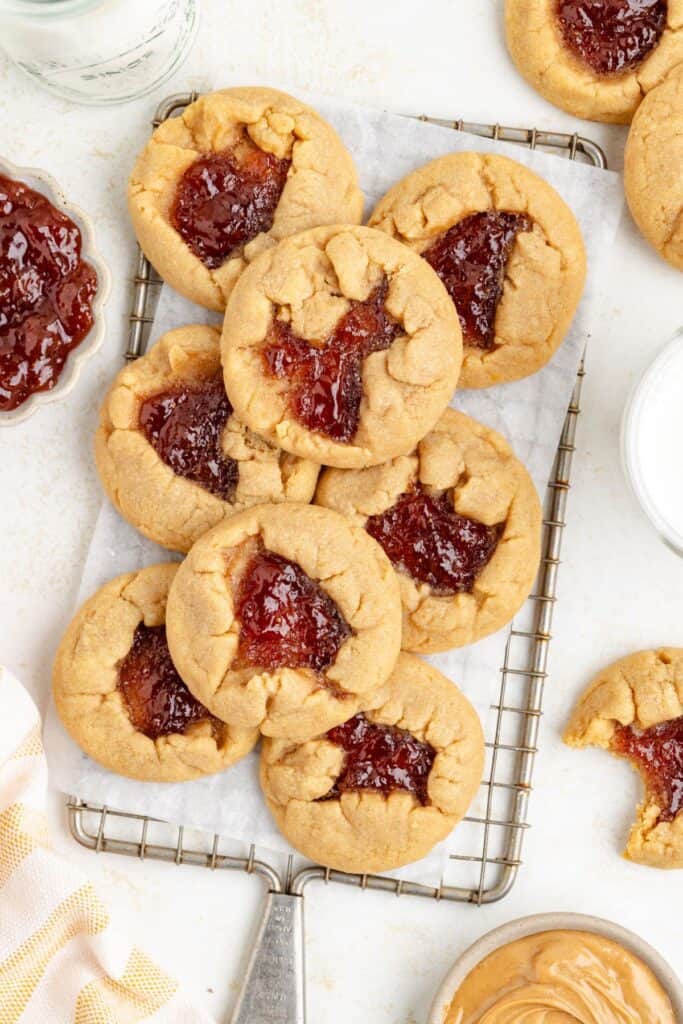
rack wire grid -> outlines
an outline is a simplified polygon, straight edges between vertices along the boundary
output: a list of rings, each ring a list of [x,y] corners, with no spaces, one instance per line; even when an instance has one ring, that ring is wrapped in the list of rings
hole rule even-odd
[[[535,590],[508,632],[497,700],[491,707],[491,724],[487,738],[487,761],[478,801],[453,835],[457,845],[449,855],[449,868],[437,887],[395,877],[348,874],[288,858],[284,869],[256,856],[256,846],[233,843],[222,837],[69,797],[67,804],[70,829],[75,840],[91,850],[221,870],[237,870],[262,877],[270,893],[300,896],[311,881],[336,882],[368,889],[481,905],[501,900],[512,888],[520,868],[524,834],[529,829],[528,810],[541,715],[561,548],[584,369],[582,362],[567,413],[544,503],[542,558]],[[608,166],[603,151],[594,142],[577,134],[467,122],[422,116],[420,120],[483,137],[564,154],[569,160],[579,160],[600,168]],[[161,281],[138,248],[126,359],[135,359],[144,352],[153,322]],[[173,95],[159,105],[153,126],[178,113],[197,98],[196,93]]]

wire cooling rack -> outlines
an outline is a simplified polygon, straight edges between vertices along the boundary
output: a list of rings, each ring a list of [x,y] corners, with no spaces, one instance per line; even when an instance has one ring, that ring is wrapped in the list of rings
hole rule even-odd
[[[320,866],[310,866],[291,857],[277,867],[277,857],[257,858],[257,850],[218,836],[72,798],[67,803],[70,830],[77,842],[91,850],[221,870],[241,871],[261,877],[269,892],[240,997],[231,1019],[236,1024],[303,1024],[305,1016],[303,956],[303,893],[316,880],[435,899],[483,905],[502,899],[512,888],[521,865],[524,836],[529,827],[528,810],[541,715],[559,565],[584,368],[581,363],[544,500],[542,558],[535,590],[509,630],[500,675],[500,687],[486,741],[486,765],[477,807],[479,811],[466,817],[456,829],[447,872],[437,887],[395,877],[347,874]],[[606,168],[606,158],[598,145],[580,135],[425,117],[419,119],[482,137],[563,154],[567,158]],[[126,359],[135,359],[145,351],[162,282],[139,249],[137,253]],[[190,93],[171,96],[159,105],[153,126],[181,112],[197,95]]]

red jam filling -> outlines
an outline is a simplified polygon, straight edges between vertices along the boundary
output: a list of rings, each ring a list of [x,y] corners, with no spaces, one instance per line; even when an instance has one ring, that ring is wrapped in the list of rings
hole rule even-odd
[[[193,724],[204,720],[215,721],[205,706],[196,700],[182,681],[172,662],[166,640],[165,626],[149,627],[141,623],[136,628],[132,646],[118,667],[118,688],[132,724],[140,732],[152,739],[172,734],[184,733]]]
[[[0,175],[0,412],[15,409],[36,392],[51,390],[57,384],[69,353],[83,341],[93,325],[92,302],[97,289],[97,276],[93,267],[81,259],[82,240],[80,230],[72,220],[53,206],[44,196],[18,181]]]
[[[225,392],[222,376],[217,376],[200,383],[183,385],[149,397],[142,402],[139,412],[139,424],[141,431],[160,457],[176,474],[198,484],[215,496],[226,501],[233,500],[239,474],[238,463],[222,452],[222,436],[227,421],[232,412],[232,407]]]
[[[171,214],[171,222],[192,252],[210,269],[216,269],[260,233],[269,231],[286,181],[291,161],[279,158],[262,150],[245,137],[236,147],[200,158],[185,171],[177,187]]]
[[[601,75],[608,75],[630,70],[638,66],[657,44],[666,26],[667,0],[557,0],[556,13],[564,43],[582,62]]]
[[[286,323],[275,319],[263,355],[266,370],[273,376],[288,380],[290,386],[289,397],[292,414],[309,430],[322,433],[336,442],[349,443],[354,437],[358,427],[362,394],[362,368],[364,359],[372,352],[388,349],[403,329],[384,309],[389,282],[385,278],[366,300],[352,302],[349,310],[338,322],[331,334],[322,343],[312,343],[297,336]]]
[[[249,564],[237,590],[236,612],[240,625],[238,660],[267,670],[282,667],[311,669],[320,674],[333,663],[340,648],[352,632],[331,597],[294,562],[265,549],[259,551]]]
[[[461,325],[465,344],[486,349],[494,348],[496,311],[503,291],[507,263],[518,234],[531,228],[531,219],[523,214],[495,211],[486,211],[473,214],[460,221],[439,237],[422,255],[429,262],[444,284],[456,307]]]
[[[659,821],[670,822],[683,810],[683,716],[640,731],[632,726],[618,728],[612,742],[612,751],[630,759],[642,774],[650,797],[655,800],[660,810]]]
[[[447,492],[432,495],[417,487],[399,498],[396,504],[383,513],[369,517],[365,529],[382,547],[395,567],[419,582],[429,584],[436,593],[443,596],[471,591],[476,578],[492,557],[503,532],[503,524],[489,526],[456,513]]]
[[[331,790],[324,799],[337,798],[341,793],[362,790],[371,790],[387,794],[397,790],[403,790],[413,794],[422,805],[428,804],[428,779],[436,754],[434,748],[418,739],[406,730],[392,726],[372,724],[363,714],[359,714],[347,722],[327,732],[326,739],[342,748],[346,754],[342,771]]]

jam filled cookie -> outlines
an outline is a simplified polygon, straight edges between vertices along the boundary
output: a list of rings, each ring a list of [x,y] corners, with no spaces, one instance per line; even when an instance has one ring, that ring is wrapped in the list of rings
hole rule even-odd
[[[89,756],[113,772],[143,781],[174,782],[190,780],[225,769],[252,750],[258,738],[257,731],[229,726],[217,720],[188,690],[172,663],[166,640],[165,615],[168,591],[178,566],[165,563],[120,576],[99,589],[81,608],[69,626],[57,653],[53,675],[53,691],[57,711],[67,731]]]
[[[369,466],[410,451],[438,419],[453,394],[461,363],[461,333],[453,306],[437,275],[408,249],[382,233],[363,227],[331,226],[295,235],[259,256],[243,274],[233,292],[224,324],[222,344],[226,386],[237,415],[258,434],[298,456],[342,468]]]
[[[192,325],[167,332],[145,356],[129,364],[118,375],[103,404],[95,444],[97,467],[107,494],[119,512],[148,538],[170,549],[186,552],[201,535],[231,514],[258,503],[288,501],[309,502],[313,496],[319,467],[275,448],[248,430],[234,415],[225,391],[220,361],[220,331],[210,326]]]
[[[479,786],[484,762],[484,739],[475,709],[452,682],[431,666],[410,655],[402,654],[390,679],[384,701],[375,710],[359,715],[302,745],[286,739],[264,741],[261,760],[261,784],[269,807],[283,835],[306,857],[338,870],[355,873],[371,873],[390,870],[424,857],[434,845],[445,838],[464,815]]]
[[[644,236],[665,259],[683,272],[683,63],[676,68],[646,97],[636,113],[628,137],[625,154],[624,181],[627,200],[633,217]]]
[[[501,628],[514,616],[530,592],[540,559],[541,513],[539,500],[529,475],[501,435],[450,408],[413,454],[366,470],[345,472],[330,469],[322,473],[315,502],[344,514],[352,523],[363,527],[382,546],[398,573],[403,607],[403,649],[420,652],[437,652],[471,643]]]
[[[423,256],[442,280],[456,308],[462,329],[465,350],[459,387],[479,388],[528,376],[542,367],[560,345],[575,313],[585,278],[585,254],[580,230],[574,216],[555,190],[529,169],[504,156],[468,152],[440,157],[405,177],[380,200],[368,222],[405,243]]]
[[[187,107],[181,116],[162,122],[139,157],[129,180],[129,208],[139,244],[160,275],[180,293],[203,306],[221,311],[242,268],[263,248],[292,233],[318,225],[340,222],[359,223],[364,206],[353,162],[334,129],[314,111],[294,98],[272,89],[247,87],[228,89],[206,95]]]
[[[519,71],[536,90],[550,102],[576,116],[611,123],[628,123],[645,94],[661,82],[670,69],[683,60],[683,0],[505,0],[505,24],[508,49]]]
[[[683,868],[683,648],[663,648],[658,650],[641,651],[624,658],[602,671],[588,687],[579,700],[564,735],[565,742],[572,747],[598,746],[630,761],[642,776],[645,792],[625,850],[626,857],[641,864],[663,868]]]
[[[334,512],[308,505],[260,505],[228,519],[196,542],[179,571],[170,594],[168,616],[169,645],[174,660],[191,690],[218,718],[245,728],[260,728],[264,734],[304,740],[342,722],[376,702],[399,654],[401,625],[400,599],[396,577],[382,549],[365,533]]]

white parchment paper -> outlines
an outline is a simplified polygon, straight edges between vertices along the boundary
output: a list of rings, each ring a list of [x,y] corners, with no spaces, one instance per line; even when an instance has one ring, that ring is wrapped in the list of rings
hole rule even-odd
[[[500,151],[530,166],[556,188],[578,217],[586,243],[589,270],[586,290],[570,332],[550,364],[528,379],[479,391],[457,392],[452,404],[504,434],[528,468],[543,498],[578,367],[600,298],[600,262],[613,243],[622,208],[622,190],[618,175],[546,153],[483,139],[397,115],[334,102],[327,98],[307,97],[333,123],[356,160],[369,212],[382,194],[401,177],[431,159],[456,150]],[[51,706],[46,725],[46,741],[51,783],[62,791],[106,805],[209,830],[268,849],[292,852],[269,816],[258,785],[256,752],[225,773],[184,784],[140,783],[113,775],[90,760],[67,736]],[[104,500],[83,570],[78,605],[117,573],[176,557],[139,536]],[[488,740],[493,726],[491,707],[497,698],[508,628],[474,646],[431,657],[431,661],[462,688],[481,714]],[[198,307],[163,286],[154,326],[153,341],[168,329],[192,322],[217,322],[217,316]],[[457,832],[426,859],[400,871],[400,876],[437,885]],[[483,813],[485,796],[482,792],[472,810],[475,815]]]

